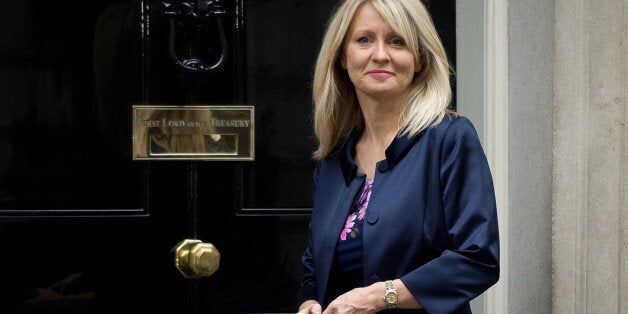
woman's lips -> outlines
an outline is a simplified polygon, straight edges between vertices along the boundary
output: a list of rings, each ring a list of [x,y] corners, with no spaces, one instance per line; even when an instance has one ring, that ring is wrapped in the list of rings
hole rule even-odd
[[[393,73],[388,71],[382,70],[372,70],[368,72],[369,75],[376,78],[385,78],[389,77],[393,75]]]

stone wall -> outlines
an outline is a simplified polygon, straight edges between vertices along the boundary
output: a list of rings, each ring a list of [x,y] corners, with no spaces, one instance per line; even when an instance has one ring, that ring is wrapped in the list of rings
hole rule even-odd
[[[626,116],[628,48],[626,27],[628,12],[628,1],[616,0],[555,0],[554,90],[552,216],[552,313],[628,313],[628,198],[626,186],[628,174]]]

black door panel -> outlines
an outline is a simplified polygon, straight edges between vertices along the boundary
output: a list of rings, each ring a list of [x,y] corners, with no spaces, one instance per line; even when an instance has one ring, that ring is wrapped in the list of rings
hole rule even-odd
[[[294,312],[301,270],[299,258],[305,246],[311,201],[313,161],[310,156],[315,144],[311,127],[311,77],[323,30],[336,1],[268,0],[201,1],[147,0],[48,1],[6,0],[0,7],[0,201],[0,313],[271,313]],[[133,161],[131,155],[131,106],[135,104],[156,105],[251,105],[255,107],[255,161]],[[210,277],[186,278],[174,266],[174,249],[183,239],[199,239],[213,244],[221,254],[219,270]],[[444,33],[453,29],[453,22],[443,24]]]

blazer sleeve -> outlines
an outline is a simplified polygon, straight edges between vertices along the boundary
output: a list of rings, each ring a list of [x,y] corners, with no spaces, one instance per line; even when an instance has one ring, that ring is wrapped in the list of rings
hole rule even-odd
[[[444,136],[440,153],[440,176],[442,212],[438,214],[443,231],[439,235],[445,247],[440,255],[418,268],[405,275],[401,279],[413,295],[429,313],[454,313],[462,310],[468,302],[497,282],[499,275],[499,240],[496,208],[493,184],[488,164],[477,134],[470,121],[465,118],[460,118],[453,121],[448,127]],[[432,223],[425,220],[425,224]]]
[[[319,300],[315,278],[315,274],[314,255],[312,249],[312,237],[311,222],[310,224],[308,234],[308,243],[303,255],[302,256],[302,265],[304,272],[301,282],[301,284],[298,295],[298,305],[299,305],[308,300]],[[316,193],[320,163],[319,163],[316,168],[313,175],[314,185],[314,194]]]

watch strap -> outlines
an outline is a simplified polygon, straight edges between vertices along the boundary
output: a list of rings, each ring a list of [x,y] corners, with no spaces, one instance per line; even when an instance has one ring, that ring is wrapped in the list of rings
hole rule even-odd
[[[397,304],[397,293],[395,288],[394,287],[392,280],[388,280],[385,282],[386,288],[384,298],[385,301],[388,307],[388,309],[395,309]],[[388,296],[390,296],[393,295],[392,299]]]

